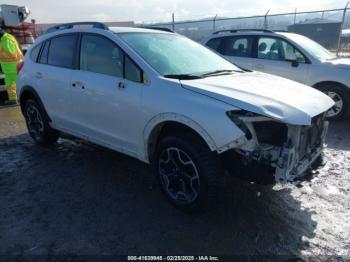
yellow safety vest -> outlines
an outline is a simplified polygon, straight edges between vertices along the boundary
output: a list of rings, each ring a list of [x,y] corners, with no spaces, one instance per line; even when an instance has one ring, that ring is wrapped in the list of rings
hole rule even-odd
[[[21,50],[15,37],[10,34],[6,33],[1,37],[0,42],[0,62],[2,63],[15,62],[19,62],[23,59],[23,55]]]

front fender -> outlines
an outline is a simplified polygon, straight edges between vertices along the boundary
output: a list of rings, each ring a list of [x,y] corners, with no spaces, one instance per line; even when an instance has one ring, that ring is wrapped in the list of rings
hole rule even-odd
[[[147,124],[144,130],[143,135],[146,150],[147,150],[149,138],[152,132],[159,124],[164,123],[170,121],[180,123],[185,125],[191,128],[199,134],[207,144],[209,148],[213,151],[217,149],[217,147],[213,139],[206,131],[203,127],[193,120],[183,115],[178,114],[174,113],[161,113],[151,119]]]

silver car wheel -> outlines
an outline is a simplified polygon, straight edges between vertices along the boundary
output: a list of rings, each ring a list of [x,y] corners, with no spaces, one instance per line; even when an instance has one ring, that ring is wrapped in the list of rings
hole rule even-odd
[[[333,107],[329,110],[327,111],[326,116],[327,117],[332,117],[336,116],[343,111],[344,102],[342,98],[338,93],[331,91],[327,91],[326,94],[331,98],[332,98],[335,103]]]

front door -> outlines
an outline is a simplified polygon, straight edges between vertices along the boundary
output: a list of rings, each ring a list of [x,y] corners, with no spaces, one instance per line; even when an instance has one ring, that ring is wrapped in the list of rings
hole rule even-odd
[[[80,62],[80,70],[76,70],[72,77],[71,86],[72,92],[73,112],[76,125],[75,130],[94,141],[102,144],[133,155],[137,150],[137,141],[139,128],[137,119],[140,115],[141,93],[144,86],[142,83],[142,72],[136,64],[111,40],[101,36],[93,34],[83,34],[81,39]]]
[[[257,57],[253,61],[253,70],[259,71],[283,77],[302,83],[306,84],[310,70],[310,65],[307,60],[305,56],[289,43],[282,39],[275,37],[270,37],[259,37],[257,47]]]

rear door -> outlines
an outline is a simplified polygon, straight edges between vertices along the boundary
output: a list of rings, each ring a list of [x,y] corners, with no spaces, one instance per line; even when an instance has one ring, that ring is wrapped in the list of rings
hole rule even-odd
[[[143,72],[116,44],[109,39],[103,36],[95,34],[82,34],[81,41],[79,69],[74,72],[71,82],[72,95],[72,99],[74,107],[73,113],[76,127],[75,128],[79,133],[101,144],[135,156],[137,149],[137,143],[140,129],[139,125],[141,94],[144,87],[143,80]]]
[[[76,53],[78,34],[67,34],[54,37],[44,42],[43,46],[33,73],[36,87],[47,111],[55,126],[63,128],[68,128],[72,124],[71,103],[71,93],[70,86],[72,74],[75,68],[75,55]]]
[[[254,41],[253,37],[249,36],[226,36],[224,37],[214,38],[208,41],[207,46],[212,49],[224,56],[228,60],[233,63],[243,68],[250,70],[252,69],[252,65],[253,47]]]
[[[257,39],[257,43],[256,58],[253,59],[253,70],[259,71],[283,77],[302,83],[306,83],[310,70],[310,63],[306,57],[296,48],[292,44],[285,40],[277,37],[263,36],[258,36]]]

